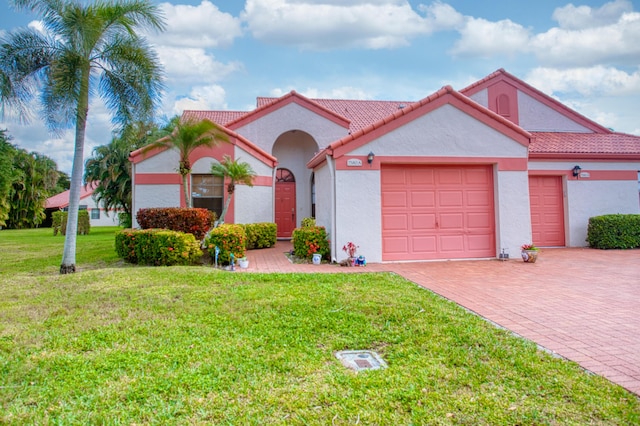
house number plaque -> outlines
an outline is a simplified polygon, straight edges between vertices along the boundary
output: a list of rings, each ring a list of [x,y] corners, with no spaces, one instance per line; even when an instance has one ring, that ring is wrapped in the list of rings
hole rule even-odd
[[[347,166],[350,167],[361,167],[362,165],[362,160],[358,159],[348,159],[347,162]]]

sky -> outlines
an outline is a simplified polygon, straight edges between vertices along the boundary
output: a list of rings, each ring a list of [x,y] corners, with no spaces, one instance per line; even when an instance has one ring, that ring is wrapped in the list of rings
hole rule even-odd
[[[595,121],[616,131],[640,135],[640,0],[578,0],[574,2],[543,0],[253,0],[205,1],[177,0],[169,2],[156,2],[165,17],[167,31],[145,35],[156,51],[165,71],[165,90],[158,116],[166,120],[186,109],[253,110],[258,96],[280,96],[294,90],[309,98],[327,98],[404,101],[418,101],[448,84],[459,90],[501,68]],[[73,128],[61,135],[51,135],[37,117],[27,124],[10,121],[5,114],[5,121],[0,116],[0,129],[7,129],[18,147],[47,155],[56,161],[59,169],[70,174],[74,142]],[[91,103],[85,146],[85,158],[89,157],[95,147],[109,143],[113,129],[108,112],[98,98]],[[37,26],[37,16],[10,8],[6,0],[0,1],[0,37],[18,27]]]

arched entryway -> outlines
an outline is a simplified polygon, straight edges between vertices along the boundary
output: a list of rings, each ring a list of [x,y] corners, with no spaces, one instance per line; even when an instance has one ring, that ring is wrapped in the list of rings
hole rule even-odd
[[[305,165],[319,150],[318,144],[310,134],[300,130],[291,130],[281,134],[276,140],[272,148],[272,155],[278,159],[278,168],[274,184],[274,193],[275,197],[274,210],[275,221],[278,226],[278,238],[290,238],[294,229],[299,226],[303,218],[312,216],[312,191],[311,180],[312,170]],[[287,189],[292,190],[292,194],[284,194]],[[283,186],[278,188],[278,182]]]
[[[285,168],[279,168],[276,172],[275,195],[275,221],[277,225],[277,238],[291,238],[292,233],[296,226],[296,186],[295,177],[291,171]]]

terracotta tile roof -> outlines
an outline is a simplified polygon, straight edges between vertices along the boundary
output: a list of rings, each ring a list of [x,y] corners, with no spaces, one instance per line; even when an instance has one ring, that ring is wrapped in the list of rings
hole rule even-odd
[[[311,101],[332,112],[347,119],[350,123],[349,129],[352,134],[373,124],[405,107],[409,106],[416,102],[402,101],[359,100],[328,99],[312,98]],[[258,97],[257,102],[258,108],[268,105],[278,99],[269,97]]]
[[[197,110],[185,110],[183,113],[183,117],[188,118],[207,119],[219,125],[225,126],[229,123],[234,121],[248,113],[243,111],[219,111]]]
[[[528,151],[533,155],[538,154],[583,154],[602,155],[606,156],[611,155],[640,155],[640,136],[636,136],[622,133],[609,133],[605,134],[597,133],[542,132],[532,132],[533,137]]]
[[[69,200],[70,190],[68,190],[48,198],[45,204],[45,208],[63,208],[69,206]],[[93,194],[95,187],[90,185],[86,186],[83,185],[81,188],[80,198],[81,200]]]

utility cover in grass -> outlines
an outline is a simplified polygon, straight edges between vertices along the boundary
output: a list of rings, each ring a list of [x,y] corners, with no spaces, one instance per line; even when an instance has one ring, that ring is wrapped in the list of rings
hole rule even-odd
[[[336,358],[340,360],[342,364],[346,367],[356,371],[370,370],[374,370],[387,368],[387,364],[376,352],[368,350],[354,350],[350,351],[339,351],[335,353]]]

